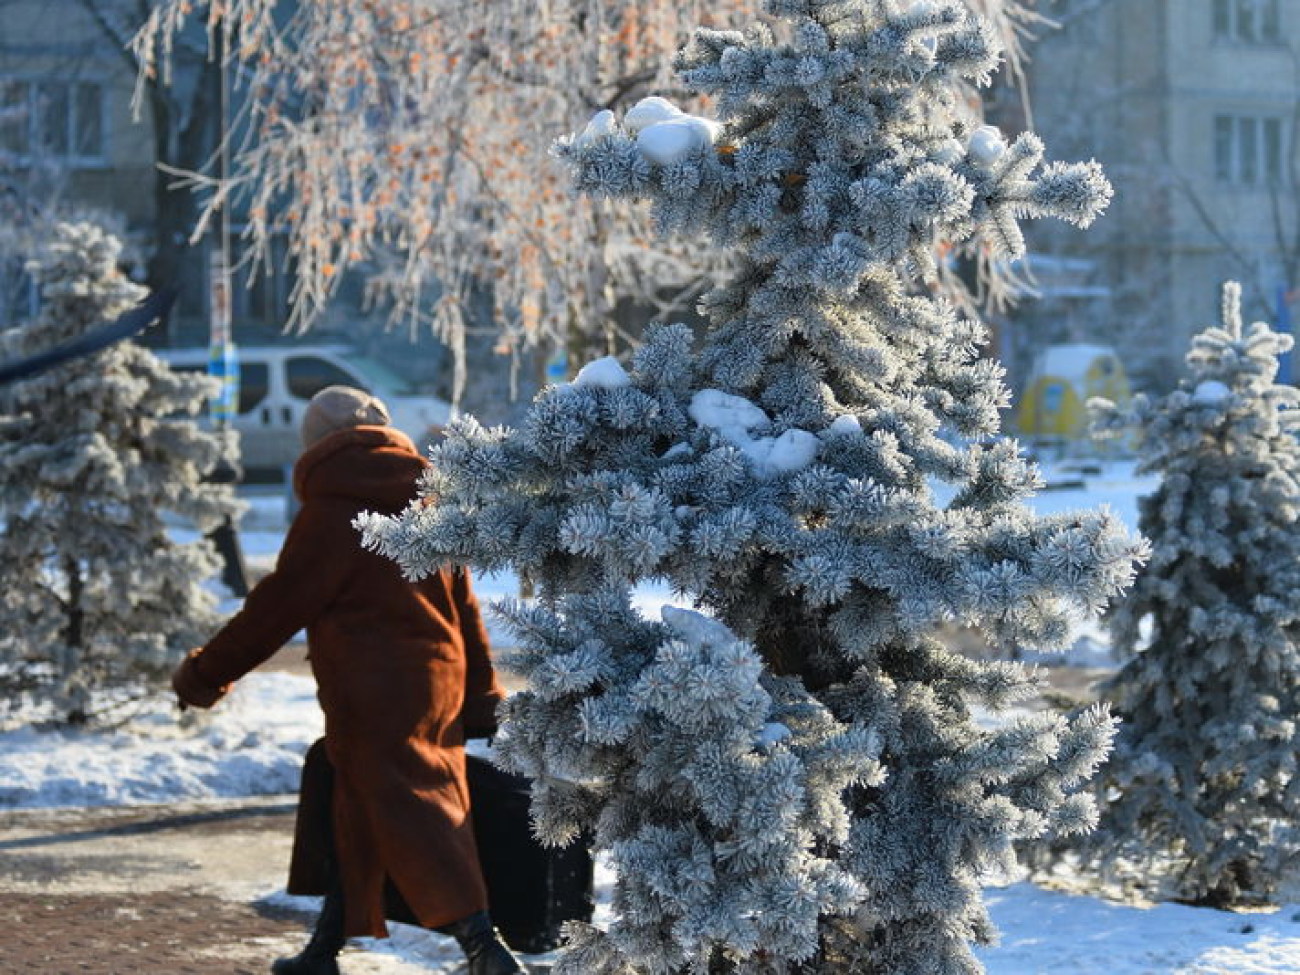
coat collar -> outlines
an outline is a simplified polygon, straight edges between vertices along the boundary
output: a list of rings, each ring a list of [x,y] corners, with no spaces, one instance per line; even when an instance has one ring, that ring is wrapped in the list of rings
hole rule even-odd
[[[427,465],[407,436],[395,428],[387,426],[354,426],[334,431],[304,451],[294,466],[294,493],[304,502],[324,496],[346,497],[389,510],[399,510],[415,498],[417,478]]]

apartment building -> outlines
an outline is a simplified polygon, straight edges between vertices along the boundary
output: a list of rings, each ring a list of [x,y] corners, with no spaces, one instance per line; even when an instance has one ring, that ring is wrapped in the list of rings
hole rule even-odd
[[[1190,335],[1217,321],[1221,287],[1226,278],[1242,281],[1249,318],[1275,321],[1287,314],[1300,282],[1300,197],[1297,186],[1296,122],[1300,111],[1300,0],[1059,0],[1039,6],[1060,25],[1033,44],[1028,72],[1032,122],[1055,159],[1098,158],[1116,187],[1109,212],[1089,229],[1034,227],[1030,245],[1042,258],[1044,301],[1026,304],[1014,317],[1023,348],[1050,341],[1100,341],[1116,344],[1141,386],[1166,389],[1180,374]],[[1075,289],[1053,289],[1060,267],[1071,267]],[[1015,111],[1000,116],[1014,126]]]
[[[151,219],[154,151],[150,124],[134,122],[130,106],[135,77],[128,60],[83,4],[70,0],[0,0],[4,29],[0,34],[0,152],[4,159],[9,192],[17,193],[24,178],[38,179],[31,169],[48,171],[42,183],[73,199],[107,203],[133,224]]]
[[[196,222],[200,196],[178,185],[178,175],[159,172],[159,161],[178,169],[199,169],[211,158],[222,128],[219,69],[208,57],[201,27],[178,45],[170,85],[144,87],[138,111],[133,107],[138,71],[128,46],[149,5],[123,0],[0,0],[0,189],[0,207],[10,207],[9,219],[20,217],[24,208],[45,207],[55,200],[72,207],[85,207],[114,221],[114,229],[129,238],[129,252],[138,255],[137,275],[153,284],[180,287],[182,297],[164,338],[170,342],[203,341],[208,327],[210,240],[188,241]],[[282,263],[254,283],[237,286],[232,297],[234,320],[263,337],[285,321],[289,287]],[[0,326],[14,310],[0,314]]]

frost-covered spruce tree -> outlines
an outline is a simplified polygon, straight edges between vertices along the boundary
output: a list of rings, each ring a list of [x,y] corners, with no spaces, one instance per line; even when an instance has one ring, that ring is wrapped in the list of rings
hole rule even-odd
[[[998,59],[988,28],[956,1],[768,0],[787,41],[758,26],[745,33],[699,30],[677,62],[683,84],[715,98],[720,121],[684,115],[664,99],[647,99],[619,119],[606,112],[556,148],[583,192],[649,202],[664,232],[703,232],[738,254],[740,272],[703,304],[711,325],[699,350],[685,326],[654,328],[629,369],[603,359],[539,395],[520,430],[486,429],[465,418],[437,450],[419,501],[399,516],[360,518],[366,542],[418,576],[447,561],[514,569],[537,584],[536,604],[508,609],[522,646],[510,660],[530,684],[506,705],[501,760],[536,779],[533,813],[542,836],[561,842],[587,828],[618,869],[612,924],[573,929],[559,971],[584,975],[705,972],[977,973],[971,946],[995,937],[980,891],[984,873],[1010,863],[1016,839],[1089,827],[1095,813],[1084,785],[1104,753],[1113,727],[1102,709],[1072,720],[1036,715],[998,723],[980,716],[1034,693],[1039,679],[1016,663],[968,661],[935,638],[949,621],[980,627],[996,641],[1050,648],[1066,637],[1072,615],[1096,608],[1128,580],[1143,549],[1105,512],[1035,518],[1023,504],[1039,475],[996,430],[1006,397],[998,366],[977,356],[983,330],[925,292],[939,242],[975,238],[1003,256],[1020,253],[1019,216],[1055,215],[1085,225],[1106,205],[1110,189],[1095,165],[1043,165],[1040,141],[1026,133],[1009,145],[966,113],[968,83],[984,81]],[[631,603],[631,585],[666,579],[689,606],[646,620]]]
[[[204,585],[220,565],[207,541],[179,544],[170,537],[163,513],[175,514],[205,532],[237,507],[230,487],[202,483],[229,445],[229,440],[200,430],[193,417],[212,390],[209,379],[176,374],[144,347],[121,341],[102,351],[69,362],[4,390],[6,414],[0,418],[0,679],[11,705],[26,693],[51,710],[55,719],[75,724],[95,719],[102,709],[162,683],[183,651],[201,641],[215,623],[215,597]],[[41,312],[30,324],[0,333],[0,358],[14,359],[56,347],[110,321],[141,299],[145,290],[127,280],[116,265],[120,242],[93,224],[57,224],[51,241],[31,267],[43,294]]]
[[[1082,845],[1093,862],[1112,875],[1130,872],[1165,882],[1154,889],[1167,896],[1218,906],[1276,899],[1279,883],[1300,858],[1300,655],[1300,446],[1300,392],[1275,383],[1279,357],[1293,342],[1259,321],[1243,329],[1238,284],[1224,287],[1222,324],[1198,334],[1187,357],[1191,375],[1175,391],[1155,401],[1138,399],[1131,417],[1100,403],[1102,425],[1135,422],[1141,472],[1161,474],[1159,489],[1140,501],[1140,529],[1152,542],[1151,561],[1107,616],[1114,648],[1128,660],[1105,689],[1122,720],[1114,752],[1097,780],[1100,791],[1118,796],[1103,807],[1100,829]]]

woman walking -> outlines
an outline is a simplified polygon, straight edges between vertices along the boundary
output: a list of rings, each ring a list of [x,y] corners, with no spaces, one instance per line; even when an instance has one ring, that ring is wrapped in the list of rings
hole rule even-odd
[[[329,815],[317,818],[300,808],[290,891],[326,894],[316,931],[303,953],[274,963],[276,975],[336,975],[338,954],[348,936],[386,937],[385,902],[397,896],[416,923],[456,937],[467,955],[470,975],[509,975],[526,971],[499,938],[487,914],[487,897],[473,834],[463,748],[465,737],[490,734],[495,728],[495,708],[503,695],[492,666],[487,637],[467,571],[447,569],[417,583],[404,579],[395,563],[363,549],[351,521],[362,511],[398,512],[414,497],[416,480],[427,465],[408,438],[391,426],[385,405],[361,390],[334,386],[315,395],[301,424],[304,450],[294,468],[294,488],[302,506],[291,524],[274,570],[249,593],[242,609],[205,646],[191,652],[172,678],[182,704],[210,708],[245,674],[270,657],[296,633],[306,628],[309,657],[325,719],[323,750],[311,764],[327,771]],[[294,878],[312,875],[325,890],[295,889]],[[317,871],[301,862],[306,850],[321,850]]]

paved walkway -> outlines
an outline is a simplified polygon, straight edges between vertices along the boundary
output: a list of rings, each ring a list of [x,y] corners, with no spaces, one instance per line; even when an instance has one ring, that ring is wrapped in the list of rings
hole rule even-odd
[[[282,895],[292,836],[296,796],[273,797],[152,807],[0,811],[0,947],[0,975],[267,975],[270,960],[299,950],[314,920],[314,901]],[[463,975],[464,967],[454,941],[396,924],[392,941],[352,943],[339,960],[345,975]],[[547,958],[529,959],[532,972],[548,972]]]
[[[162,975],[241,975],[267,972],[270,958],[293,951],[301,942],[311,915],[258,902],[281,887],[291,841],[294,796],[165,807],[11,811],[0,813],[0,916],[8,919],[0,938],[0,972],[39,975],[158,973]]]
[[[296,795],[181,803],[162,806],[56,809],[0,810],[0,920],[0,973],[5,975],[267,975],[271,959],[297,952],[305,941],[315,917],[314,900],[283,896],[292,840]],[[393,941],[350,944],[340,960],[343,975],[460,975],[465,971],[453,941],[403,926],[393,926]],[[271,668],[309,674],[302,645],[291,645],[276,656]],[[549,966],[542,958],[529,959],[533,972],[546,972]]]

